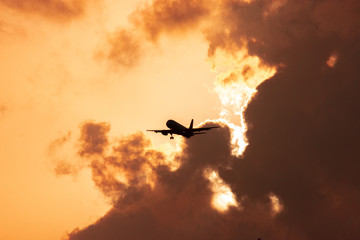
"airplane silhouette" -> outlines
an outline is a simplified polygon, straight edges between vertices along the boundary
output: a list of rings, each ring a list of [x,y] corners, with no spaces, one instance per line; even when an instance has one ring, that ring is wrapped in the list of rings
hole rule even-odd
[[[170,129],[168,130],[146,130],[148,131],[152,131],[157,133],[159,132],[166,136],[169,134],[171,135],[169,139],[174,139],[174,137],[172,135],[173,134],[177,134],[187,138],[189,138],[195,135],[200,134],[204,134],[207,132],[203,132],[201,131],[206,131],[211,129],[214,128],[219,128],[218,126],[214,127],[198,128],[193,128],[193,120],[192,118],[189,128],[187,128],[177,122],[173,120],[169,120],[166,122],[166,126]]]

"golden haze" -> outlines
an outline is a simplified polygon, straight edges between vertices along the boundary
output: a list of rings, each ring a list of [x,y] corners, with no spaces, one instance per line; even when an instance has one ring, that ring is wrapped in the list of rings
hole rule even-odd
[[[148,43],[139,49],[141,58],[135,70],[110,64],[101,49],[109,39],[107,33],[115,31],[120,24],[127,25],[127,17],[135,7],[137,3],[121,3],[109,0],[102,3],[89,3],[73,16],[74,20],[65,21],[63,15],[51,16],[49,21],[42,21],[50,17],[37,8],[1,5],[1,54],[1,110],[0,121],[1,171],[0,175],[2,196],[1,201],[2,211],[0,239],[57,239],[75,227],[87,226],[105,213],[112,205],[96,190],[89,171],[82,171],[75,176],[59,177],[53,172],[54,162],[71,161],[77,158],[71,146],[67,145],[61,150],[55,148],[49,150],[49,144],[66,135],[72,145],[79,137],[77,131],[80,123],[86,120],[106,121],[112,124],[111,135],[124,135],[149,128],[163,128],[158,124],[172,118],[186,125],[192,117],[198,122],[209,118],[230,126],[232,132],[233,154],[240,156],[247,144],[244,136],[246,125],[243,119],[243,112],[257,85],[274,74],[276,69],[260,65],[259,59],[249,56],[243,51],[234,56],[217,53],[209,59],[214,71],[206,61],[207,46],[198,32],[189,32],[180,38],[175,34],[169,37],[157,37],[157,44]],[[230,189],[221,180],[215,171],[207,174],[212,184],[214,206],[223,212],[230,206],[239,206]],[[166,151],[170,148],[162,136],[149,136],[153,139],[153,143]],[[22,231],[16,231],[20,224]],[[119,178],[126,180],[120,173]]]

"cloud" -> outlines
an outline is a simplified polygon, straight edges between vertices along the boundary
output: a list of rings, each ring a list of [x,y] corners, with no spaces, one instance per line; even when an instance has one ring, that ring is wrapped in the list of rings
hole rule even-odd
[[[300,239],[344,239],[358,236],[360,223],[355,219],[360,210],[356,202],[360,200],[360,182],[357,176],[357,170],[360,166],[358,160],[358,145],[360,141],[360,128],[358,124],[360,116],[356,110],[360,107],[358,93],[360,86],[358,79],[360,73],[355,63],[355,57],[352,52],[354,46],[349,45],[346,50],[342,51],[341,58],[334,69],[322,69],[323,59],[312,60],[310,64],[302,62],[300,71],[298,65],[292,65],[261,85],[258,89],[258,93],[256,97],[249,105],[246,111],[246,120],[250,127],[247,133],[249,145],[240,161],[235,161],[230,170],[225,170],[219,173],[238,196],[247,196],[248,201],[257,202],[267,202],[267,196],[270,192],[274,193],[282,202],[284,209],[276,218],[292,239],[301,235]]]
[[[354,238],[359,235],[359,221],[355,220],[360,210],[356,202],[360,200],[359,182],[355,168],[359,170],[358,155],[358,146],[360,142],[359,113],[360,101],[358,94],[360,89],[359,72],[356,62],[360,52],[359,35],[356,30],[360,20],[349,7],[353,2],[354,9],[359,9],[359,4],[352,1],[332,1],[304,2],[288,1],[279,9],[264,17],[262,10],[266,9],[266,1],[254,1],[249,4],[231,1],[226,1],[223,9],[225,20],[230,19],[228,34],[208,35],[214,49],[220,48],[230,52],[235,50],[232,45],[218,44],[218,38],[227,37],[226,41],[238,46],[246,44],[250,54],[254,54],[271,64],[283,64],[276,75],[259,86],[257,95],[250,103],[245,113],[246,119],[249,129],[246,134],[249,144],[241,160],[235,161],[231,168],[220,171],[220,176],[227,182],[238,197],[246,196],[246,200],[243,204],[247,209],[247,201],[262,204],[268,203],[268,194],[273,193],[279,198],[284,208],[273,220],[279,224],[275,230],[286,232],[287,236],[279,239],[339,239]],[[327,61],[336,52],[337,59],[336,64],[329,68]],[[325,24],[335,21],[343,27]],[[236,44],[236,39],[244,39],[245,43]]]
[[[79,151],[79,155],[82,156],[97,154],[102,154],[105,150],[105,149],[108,144],[107,134],[110,129],[110,128],[109,124],[105,123],[101,123],[85,122],[82,126],[81,130],[81,134],[80,141],[83,143]]]
[[[194,0],[183,1],[179,0],[154,0],[151,5],[147,4],[137,9],[130,17],[131,21],[136,27],[141,29],[149,40],[156,41],[161,33],[170,33],[187,31],[187,30],[192,29],[205,17],[209,14],[211,5],[214,1]]]
[[[356,1],[276,1],[254,0],[249,2],[229,0],[217,1],[218,7],[212,14],[205,32],[211,57],[219,49],[235,55],[241,48],[247,47],[249,55],[257,56],[267,64],[278,66],[278,73],[258,86],[256,95],[246,108],[245,117],[248,127],[246,134],[249,144],[241,157],[232,156],[230,130],[225,125],[206,134],[185,141],[181,152],[175,157],[181,164],[179,168],[172,171],[166,163],[164,154],[151,149],[149,141],[140,133],[125,137],[114,143],[108,140],[109,125],[104,123],[85,123],[82,127],[79,154],[88,161],[93,173],[93,180],[102,192],[113,200],[113,208],[95,223],[83,229],[77,229],[69,234],[69,239],[247,239],[292,239],[296,240],[315,239],[356,239],[360,234],[360,206],[359,154],[360,134],[360,102],[359,95],[360,87],[358,62],[360,51],[358,27],[360,23],[358,15],[360,4]],[[229,186],[241,208],[230,207],[228,211],[219,212],[210,204],[213,194],[210,181],[204,173],[209,169],[219,173],[219,177]],[[336,64],[329,68],[327,61],[336,52]],[[148,32],[156,38],[162,31],[156,30]],[[159,26],[161,30],[168,31],[166,27]],[[251,74],[251,70],[239,74]],[[237,82],[230,78],[231,83]]]
[[[121,28],[111,35],[109,34],[106,41],[102,45],[96,54],[96,58],[103,60],[107,60],[116,67],[121,66],[121,67],[130,68],[135,66],[140,63],[141,58],[144,54],[143,46],[141,38],[136,32],[127,29]]]
[[[47,18],[55,20],[59,20],[63,21],[70,20],[81,15],[83,13],[85,6],[85,2],[81,0],[72,0],[68,1],[60,0],[29,0],[25,1],[19,0],[0,0],[0,4],[2,4],[5,6],[24,13],[31,13],[38,14]]]
[[[210,56],[214,54],[217,49],[224,49],[230,53],[234,53],[240,48],[247,47],[249,54],[257,56],[270,65],[279,64],[286,64],[297,59],[304,58],[305,54],[298,54],[309,49],[316,44],[319,44],[318,53],[321,49],[330,48],[333,52],[342,41],[356,41],[359,37],[359,31],[356,31],[360,20],[357,13],[360,8],[359,2],[351,0],[343,1],[334,0],[328,1],[312,1],[308,0],[299,2],[293,1],[266,0],[242,1],[225,0],[220,2],[219,12],[214,17],[216,24],[205,30],[205,34],[209,44],[209,52]]]
[[[80,163],[75,160],[78,160],[69,154],[73,150],[71,144],[73,144],[72,139],[72,134],[69,130],[65,135],[55,139],[49,144],[47,151],[48,156],[51,160],[55,174],[58,176],[65,175],[76,175],[82,167]]]
[[[120,139],[110,144],[110,140],[105,140],[108,129],[106,123],[83,123],[81,130],[82,134],[79,144],[79,149],[90,149],[84,155],[90,166],[96,186],[107,196],[112,199],[113,205],[109,212],[95,223],[83,229],[75,229],[68,235],[68,239],[142,239],[146,238],[157,239],[225,239],[243,238],[256,239],[260,236],[282,236],[283,230],[275,231],[278,223],[272,222],[273,218],[270,200],[265,203],[247,201],[245,209],[232,207],[226,212],[221,213],[212,206],[213,193],[210,182],[205,173],[209,169],[217,171],[228,168],[235,159],[231,155],[230,130],[225,125],[218,129],[214,129],[206,135],[190,139],[184,142],[183,150],[174,158],[180,162],[180,167],[173,172],[164,160],[165,155],[150,148],[150,143],[141,132]],[[98,150],[98,142],[103,148],[112,149],[108,151],[94,151],[87,146],[93,146]],[[100,141],[93,141],[93,139],[104,139]],[[108,142],[106,146],[101,143]],[[88,137],[90,131],[92,137]]]
[[[177,0],[156,0],[149,4],[140,5],[129,17],[131,27],[125,28],[121,27],[114,33],[109,34],[108,40],[103,43],[97,55],[108,60],[118,66],[125,67],[133,67],[140,63],[141,58],[147,54],[144,49],[149,47],[149,43],[155,45],[162,34],[173,35],[181,35],[197,27],[203,19],[207,17],[210,12],[210,8],[212,1],[196,0],[189,0],[185,1]]]
[[[354,41],[359,37],[358,30],[360,4],[355,0],[341,1],[337,0],[321,1],[314,2],[309,0],[298,2],[291,0],[257,0],[249,1],[219,0],[215,1],[191,0],[186,1],[174,0],[169,1],[163,0],[155,0],[148,4],[144,4],[137,8],[129,17],[131,27],[118,29],[115,34],[110,34],[110,41],[104,43],[104,55],[109,60],[120,66],[131,67],[136,66],[141,58],[145,55],[146,51],[140,51],[149,43],[156,43],[161,35],[175,35],[180,36],[186,32],[200,28],[209,44],[209,58],[214,57],[216,50],[220,49],[232,54],[246,48],[251,56],[258,56],[269,66],[287,64],[298,51],[302,51],[306,46],[302,44],[310,39],[317,41],[327,39],[326,46],[335,50],[339,41],[347,39]],[[132,50],[128,50],[129,45]]]
[[[220,129],[213,129],[212,133],[185,141],[182,152],[176,158],[181,164],[177,170],[172,171],[164,161],[164,154],[150,149],[149,142],[141,132],[122,138],[111,145],[111,151],[100,155],[91,150],[86,157],[90,162],[94,181],[102,192],[113,199],[113,208],[103,217],[93,224],[83,229],[76,229],[69,235],[69,239],[147,239],[232,239],[236,236],[249,236],[254,240],[258,235],[257,227],[250,226],[257,222],[261,222],[271,217],[269,206],[252,206],[255,212],[261,212],[262,216],[256,216],[256,214],[239,211],[234,208],[227,213],[221,214],[211,206],[212,194],[210,183],[203,171],[207,169],[217,169],[228,166],[231,159],[230,132],[228,128],[224,126]],[[87,136],[89,126],[95,127],[100,131],[91,131],[98,136],[91,135],[96,139],[103,139],[107,130],[106,126],[102,124],[89,125],[85,123],[82,127],[82,132]],[[82,135],[80,147],[93,145],[93,141]],[[125,175],[123,179],[119,174]]]

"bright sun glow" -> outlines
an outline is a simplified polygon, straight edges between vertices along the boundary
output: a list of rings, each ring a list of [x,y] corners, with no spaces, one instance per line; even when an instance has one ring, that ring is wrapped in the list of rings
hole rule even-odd
[[[242,50],[235,54],[228,54],[222,51],[217,51],[213,58],[211,59],[212,69],[218,74],[215,83],[215,91],[218,95],[220,99],[222,108],[220,114],[220,119],[226,123],[232,130],[231,136],[232,134],[233,155],[240,156],[244,151],[248,144],[245,135],[247,128],[243,113],[251,99],[256,92],[256,87],[265,80],[273,76],[276,72],[276,68],[262,64],[259,58],[254,56],[249,56],[246,50]]]
[[[258,57],[250,56],[244,50],[231,55],[221,51],[217,51],[213,58],[210,59],[213,71],[217,72],[217,77],[215,83],[215,91],[220,98],[221,106],[220,118],[211,122],[217,122],[228,126],[231,130],[232,155],[237,156],[242,155],[248,144],[246,137],[247,125],[244,116],[244,112],[249,102],[256,92],[256,87],[265,80],[273,76],[276,72],[276,68],[262,64]],[[207,170],[204,175],[210,180],[213,193],[212,204],[214,208],[221,212],[227,211],[230,206],[240,208],[229,186],[225,184],[223,180],[219,177],[218,173],[212,170]],[[278,199],[274,194],[270,196],[274,213],[281,211],[281,206]]]
[[[269,195],[270,200],[272,205],[272,208],[273,212],[275,215],[281,212],[283,208],[283,206],[280,202],[279,198],[274,194],[273,193]]]
[[[331,68],[334,68],[336,64],[337,60],[337,54],[333,53],[335,54],[333,54],[330,56],[329,57],[326,62],[327,66]]]
[[[240,156],[244,151],[248,143],[245,135],[247,128],[243,113],[248,103],[253,95],[256,91],[255,90],[245,86],[243,87],[232,84],[232,86],[222,87],[218,86],[217,91],[221,100],[223,109],[220,114],[220,120],[230,127],[231,131],[232,154],[236,156]],[[231,122],[232,118],[230,117],[235,117],[235,119],[239,119],[236,124]],[[234,106],[232,108],[226,106]],[[233,109],[231,110],[227,109]]]
[[[212,204],[214,208],[221,212],[227,211],[230,206],[236,207],[239,207],[234,195],[229,187],[223,181],[219,176],[218,173],[212,170],[209,169],[205,171],[205,173],[206,177],[210,180],[211,184],[211,188],[213,192]]]

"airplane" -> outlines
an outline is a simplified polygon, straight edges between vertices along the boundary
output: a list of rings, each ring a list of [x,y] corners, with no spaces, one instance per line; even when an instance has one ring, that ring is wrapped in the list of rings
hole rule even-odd
[[[173,120],[169,120],[166,122],[166,126],[170,129],[168,130],[146,130],[148,131],[152,131],[156,133],[160,132],[161,133],[166,136],[169,134],[171,135],[169,139],[174,139],[174,137],[172,135],[173,134],[177,134],[187,138],[189,138],[195,135],[200,134],[204,134],[207,132],[203,132],[201,131],[206,131],[211,129],[214,128],[219,128],[218,126],[214,127],[198,128],[193,128],[193,120],[192,118],[189,128],[187,128],[184,126]]]

